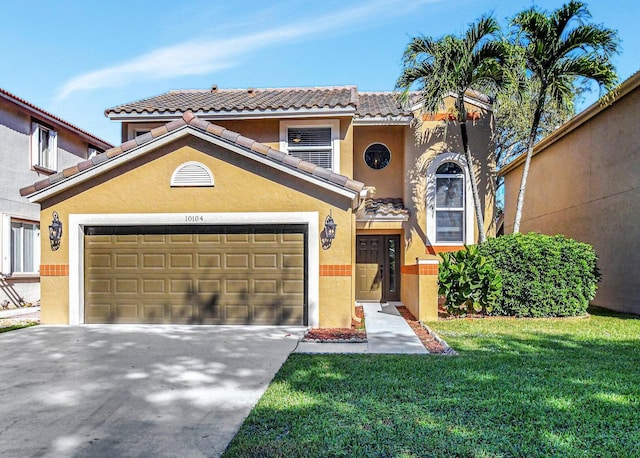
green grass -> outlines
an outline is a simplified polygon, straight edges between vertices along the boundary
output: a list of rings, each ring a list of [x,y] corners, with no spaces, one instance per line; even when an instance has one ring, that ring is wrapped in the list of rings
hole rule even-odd
[[[0,333],[2,333],[33,326],[39,324],[35,322],[30,322],[28,323],[24,323],[18,324],[2,327],[0,327]]]
[[[486,319],[437,322],[433,327],[459,353],[458,357],[394,355],[292,355],[281,369],[230,445],[225,456],[393,457],[454,456],[482,457],[539,456],[590,456],[623,457],[640,456],[640,319],[594,310],[590,318],[550,319]]]

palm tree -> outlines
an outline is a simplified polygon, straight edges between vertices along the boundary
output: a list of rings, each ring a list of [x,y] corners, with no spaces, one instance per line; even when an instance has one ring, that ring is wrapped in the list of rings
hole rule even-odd
[[[470,179],[480,243],[486,241],[483,213],[480,200],[467,133],[467,112],[464,101],[465,93],[469,90],[486,91],[500,86],[502,82],[502,63],[507,53],[505,44],[494,39],[500,29],[498,23],[492,17],[483,17],[471,25],[463,37],[448,35],[437,40],[423,36],[414,37],[407,46],[403,58],[403,70],[396,83],[396,89],[402,90],[403,99],[407,99],[411,88],[417,83],[424,109],[430,112],[437,112],[442,106],[444,98],[452,94],[456,95],[456,118],[460,126],[462,143]]]
[[[523,48],[528,76],[534,79],[537,89],[534,98],[535,107],[530,131],[527,142],[526,155],[516,209],[513,232],[519,232],[527,180],[534,145],[539,133],[539,125],[549,103],[554,103],[561,108],[571,106],[575,92],[573,84],[578,78],[586,78],[597,82],[601,91],[613,89],[617,81],[615,69],[610,60],[612,56],[618,52],[618,40],[616,32],[599,25],[584,23],[584,19],[590,18],[590,14],[584,3],[573,0],[549,14],[544,11],[539,11],[534,7],[517,14],[512,21],[518,32],[515,43]],[[570,27],[573,22],[578,23],[574,28]]]

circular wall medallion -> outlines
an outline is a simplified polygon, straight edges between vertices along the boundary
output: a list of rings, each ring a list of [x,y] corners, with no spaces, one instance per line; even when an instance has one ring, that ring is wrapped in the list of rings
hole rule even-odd
[[[389,164],[391,159],[391,155],[390,151],[386,145],[379,143],[374,143],[367,147],[364,153],[364,160],[367,165],[371,168],[377,170],[385,168]]]

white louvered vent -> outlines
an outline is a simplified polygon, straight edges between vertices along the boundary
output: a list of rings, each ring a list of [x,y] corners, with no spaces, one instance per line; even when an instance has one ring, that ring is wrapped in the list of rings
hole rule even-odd
[[[173,187],[214,187],[214,179],[212,173],[204,164],[197,162],[187,162],[182,164],[173,172],[170,185]]]

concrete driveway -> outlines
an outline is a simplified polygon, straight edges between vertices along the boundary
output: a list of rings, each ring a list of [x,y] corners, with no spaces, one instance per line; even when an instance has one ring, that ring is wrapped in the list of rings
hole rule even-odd
[[[185,326],[92,325],[64,327],[41,326],[0,334],[1,369],[0,406],[0,456],[129,457],[179,456],[183,457],[220,456],[305,330],[299,327]]]

